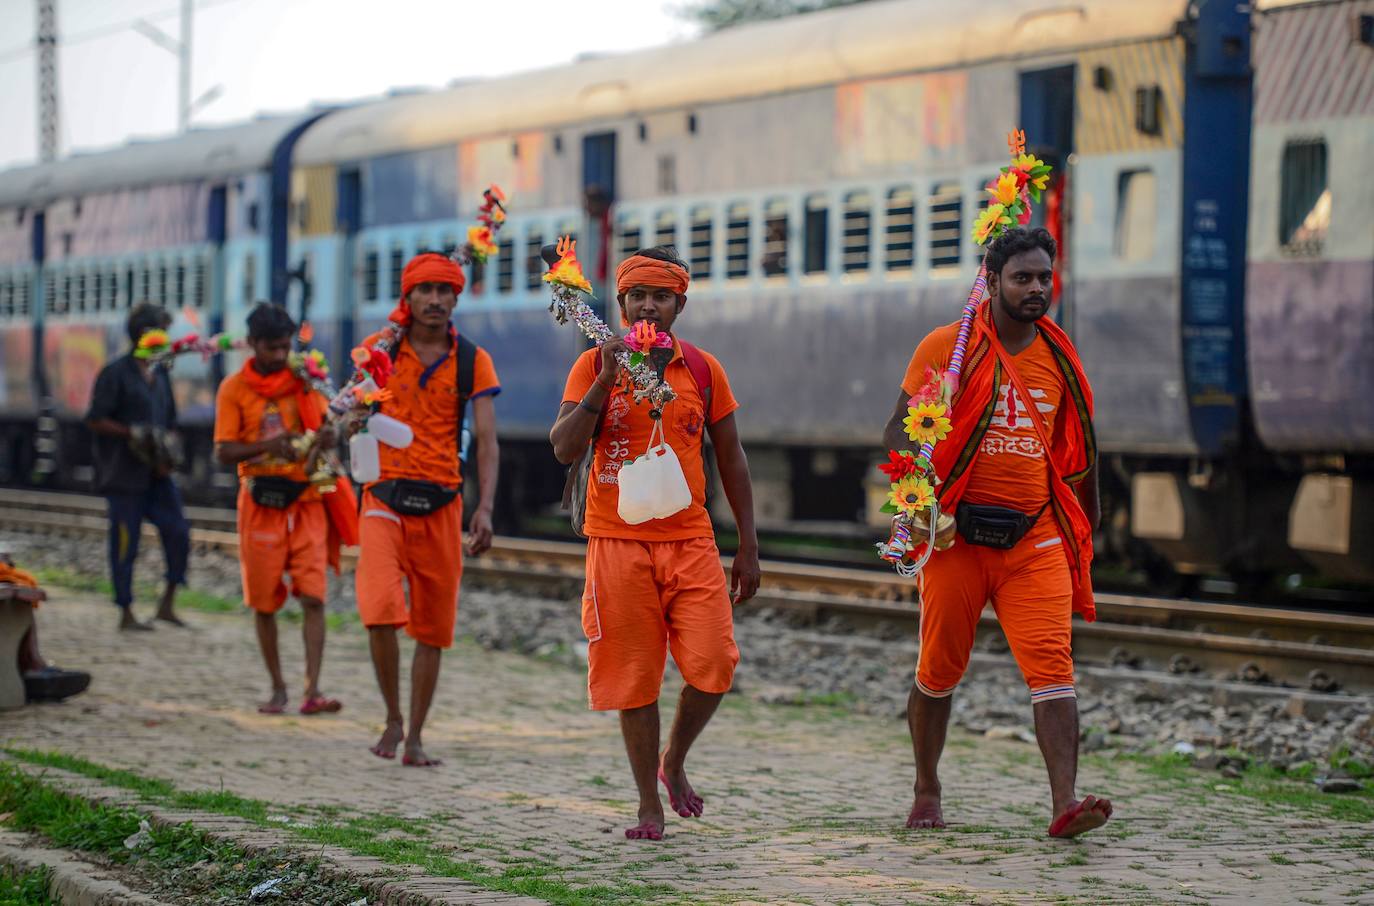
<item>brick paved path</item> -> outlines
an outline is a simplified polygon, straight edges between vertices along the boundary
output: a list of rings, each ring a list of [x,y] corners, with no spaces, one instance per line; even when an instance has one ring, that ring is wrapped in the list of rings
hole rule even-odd
[[[670,816],[669,838],[660,845],[624,841],[635,801],[614,717],[585,710],[583,677],[565,666],[462,644],[447,656],[425,743],[446,764],[435,771],[406,768],[368,755],[383,717],[361,628],[354,624],[332,633],[326,655],[323,689],[346,702],[342,714],[315,718],[260,716],[253,709],[266,688],[248,615],[189,614],[195,629],[119,636],[111,606],[96,597],[58,590],[39,615],[44,650],[57,663],[89,668],[96,676],[91,692],[65,704],[0,715],[0,735],[8,744],[57,751],[171,780],[184,789],[220,789],[289,806],[336,806],[346,815],[380,813],[423,822],[434,845],[498,869],[515,855],[541,857],[563,866],[568,885],[656,883],[676,888],[684,902],[851,903],[1374,902],[1374,829],[1230,793],[1213,773],[1179,781],[1160,779],[1135,762],[1089,759],[1080,790],[1107,793],[1118,802],[1118,818],[1107,831],[1073,844],[1048,840],[1044,770],[1034,745],[953,734],[946,757],[946,834],[900,831],[909,803],[911,755],[904,725],[827,706],[767,705],[730,695],[688,764],[695,784],[707,801],[706,818],[689,822]],[[284,624],[282,635],[286,674],[299,676],[301,655],[296,624]]]

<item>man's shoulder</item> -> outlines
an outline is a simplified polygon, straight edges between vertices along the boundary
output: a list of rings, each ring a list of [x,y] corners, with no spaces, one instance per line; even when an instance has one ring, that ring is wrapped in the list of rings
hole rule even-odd
[[[724,374],[725,370],[723,365],[717,357],[697,344],[686,340],[679,340],[683,353],[684,360],[686,360],[689,354],[688,349],[694,350],[706,364],[710,370]]]
[[[116,373],[128,367],[128,363],[133,359],[131,353],[124,353],[108,361],[101,369],[99,373],[101,375],[112,373]]]

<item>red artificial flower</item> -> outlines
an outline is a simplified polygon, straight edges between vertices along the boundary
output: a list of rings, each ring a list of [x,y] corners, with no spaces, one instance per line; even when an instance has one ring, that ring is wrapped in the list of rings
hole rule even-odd
[[[889,463],[880,464],[879,468],[887,475],[893,484],[905,477],[916,473],[917,465],[915,457],[909,453],[900,453],[894,450],[889,450]]]

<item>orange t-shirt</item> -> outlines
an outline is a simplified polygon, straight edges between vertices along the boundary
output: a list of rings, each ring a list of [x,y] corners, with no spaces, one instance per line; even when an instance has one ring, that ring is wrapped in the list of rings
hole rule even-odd
[[[219,386],[216,396],[214,442],[251,443],[272,438],[285,433],[303,433],[303,428],[294,392],[273,400],[265,397],[252,390],[239,374],[235,373],[226,378]],[[308,481],[303,462],[285,460],[263,454],[238,464],[237,469],[240,481],[257,476],[277,476],[300,482]],[[318,491],[310,486],[298,499],[305,501],[319,499]]]
[[[454,357],[456,336],[448,353],[429,368],[422,363],[407,339],[403,338],[394,357],[394,370],[386,386],[392,397],[380,405],[381,412],[410,426],[414,435],[412,444],[403,450],[380,444],[380,480],[403,478],[433,482],[451,488],[462,484],[459,459],[457,413],[457,370]],[[489,352],[478,346],[475,358],[471,400],[481,396],[499,394],[501,388]],[[378,334],[364,340],[364,346],[370,348],[378,341]],[[469,418],[473,409],[468,405]]]
[[[605,420],[597,438],[583,529],[587,536],[653,541],[676,541],[715,535],[705,505],[706,486],[703,456],[705,426],[714,424],[739,408],[722,365],[712,356],[702,351],[711,373],[711,411],[705,416],[702,396],[679,348],[675,343],[674,355],[663,376],[677,396],[663,411],[664,437],[678,458],[692,495],[692,505],[672,516],[629,526],[618,515],[618,473],[622,465],[646,453],[653,427],[648,403],[634,404],[632,393],[619,386],[608,398]],[[589,349],[575,363],[566,382],[563,402],[580,403],[600,371],[600,349]]]
[[[1047,454],[1031,419],[1041,418],[1046,438],[1052,436],[1066,389],[1063,373],[1056,364],[1049,343],[1039,333],[1029,347],[1010,359],[1031,398],[1023,401],[1010,382],[1004,379],[999,388],[992,419],[984,436],[979,456],[975,459],[963,497],[969,503],[1002,506],[1033,515],[1049,502],[1050,492]],[[957,335],[957,324],[935,330],[924,339],[914,353],[902,383],[903,392],[914,395],[926,382],[926,367],[942,372],[948,365]]]

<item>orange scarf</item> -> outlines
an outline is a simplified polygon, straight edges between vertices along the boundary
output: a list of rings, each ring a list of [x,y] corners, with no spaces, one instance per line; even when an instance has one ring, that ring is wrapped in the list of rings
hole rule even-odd
[[[1068,559],[1073,585],[1073,608],[1091,622],[1095,620],[1090,568],[1093,557],[1092,528],[1071,485],[1083,478],[1096,461],[1097,453],[1092,421],[1093,405],[1092,392],[1072,343],[1065,331],[1046,317],[1036,322],[1065,378],[1075,417],[1058,418],[1049,442],[1050,504],[1066,542],[1063,548]],[[969,342],[969,354],[952,407],[952,431],[931,453],[936,473],[945,479],[939,490],[940,508],[952,513],[963,495],[996,405],[996,388],[1009,380],[1024,399],[1030,399],[992,325],[990,301],[982,302]]]
[[[0,584],[9,584],[37,589],[38,585],[35,577],[31,574],[10,564],[0,561]]]
[[[670,263],[640,255],[634,255],[621,262],[616,271],[616,289],[617,295],[624,293],[635,286],[646,286],[667,288],[678,294],[685,294],[690,281],[690,276],[684,268]]]
[[[280,399],[294,394],[301,423],[306,430],[316,431],[322,426],[327,403],[320,394],[311,392],[306,383],[287,368],[265,375],[259,373],[253,366],[254,359],[250,358],[240,371],[240,377],[254,393],[271,400]],[[341,567],[341,545],[355,546],[359,543],[358,509],[356,495],[347,476],[339,475],[335,492],[321,494],[328,518],[328,562],[337,575]]]

